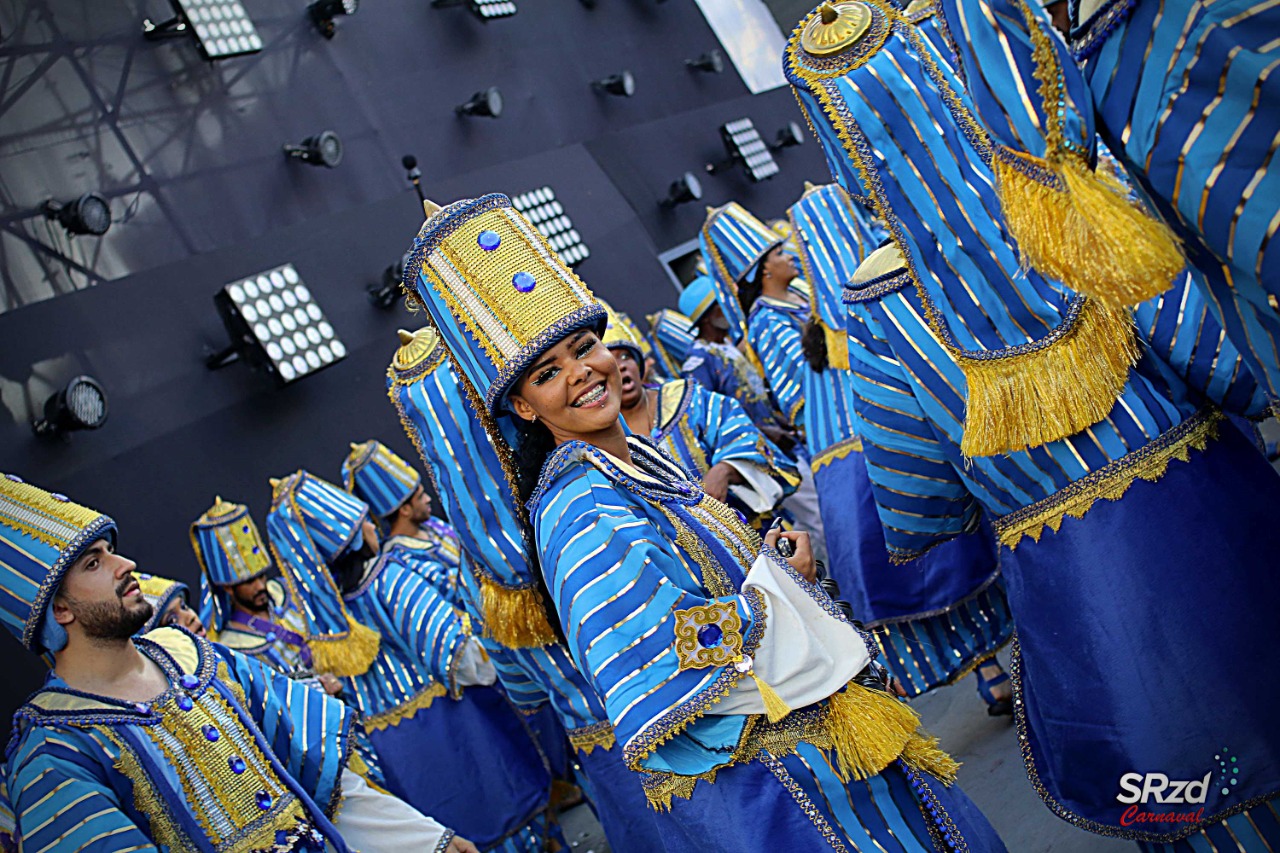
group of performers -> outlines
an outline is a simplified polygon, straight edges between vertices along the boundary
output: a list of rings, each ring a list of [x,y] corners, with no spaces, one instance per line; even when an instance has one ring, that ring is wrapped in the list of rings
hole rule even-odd
[[[819,6],[798,24],[781,61],[835,181],[806,190],[772,227],[735,202],[710,210],[699,236],[702,273],[645,330],[596,296],[502,194],[428,206],[403,283],[428,322],[401,337],[386,377],[390,401],[421,459],[407,462],[376,439],[353,444],[330,481],[303,469],[271,481],[271,508],[260,528],[244,505],[218,499],[190,527],[202,590],[137,569],[111,518],[7,473],[0,483],[0,621],[53,670],[16,714],[2,781],[9,837],[27,850],[556,850],[564,845],[552,805],[553,781],[573,777],[616,851],[1004,851],[1000,837],[956,783],[956,764],[921,725],[908,699],[973,674],[987,714],[1012,716],[1028,779],[1050,811],[1085,831],[1132,840],[1148,851],[1271,850],[1280,844],[1280,738],[1268,734],[1280,693],[1253,657],[1280,640],[1280,588],[1264,569],[1277,551],[1280,480],[1250,439],[1280,398],[1280,274],[1268,249],[1280,222],[1280,179],[1269,167],[1277,142],[1280,6],[1243,0],[1079,0],[1049,14],[1023,0],[844,0]],[[1010,674],[995,659],[1012,642]]]

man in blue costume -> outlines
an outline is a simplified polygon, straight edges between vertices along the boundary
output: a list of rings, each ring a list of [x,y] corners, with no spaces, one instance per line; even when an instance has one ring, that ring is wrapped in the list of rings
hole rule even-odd
[[[646,317],[651,327],[648,338],[658,371],[662,376],[674,379],[680,376],[682,366],[688,356],[695,339],[695,332],[691,319],[671,308],[664,308]]]
[[[207,637],[207,632],[195,610],[188,603],[189,588],[182,582],[146,573],[135,573],[142,595],[152,607],[152,615],[137,633],[144,634],[161,627],[180,627],[199,637]]]
[[[461,576],[465,605],[493,644],[488,647],[499,678],[512,701],[527,714],[549,705],[566,733],[580,769],[578,776],[614,850],[661,851],[663,846],[638,782],[624,765],[602,702],[573,662],[548,613],[536,564],[531,562],[517,516],[521,513],[483,420],[469,401],[436,331],[428,327],[414,333],[400,332],[401,345],[388,370],[389,395],[411,440],[418,449],[448,518],[453,522],[466,556]]]
[[[396,851],[420,849],[475,853],[476,848],[393,797],[373,790],[359,775],[350,751],[353,716],[340,702],[295,683],[251,660],[177,628],[160,628],[141,638],[132,636],[154,615],[134,575],[135,564],[115,552],[116,526],[110,518],[6,474],[0,480],[0,565],[5,569],[0,620],[33,653],[52,653],[56,667],[45,684],[18,710],[7,754],[6,781],[16,819],[16,834],[25,849],[259,851]]]
[[[551,779],[542,756],[514,709],[493,685],[495,672],[465,617],[415,570],[391,553],[379,554],[377,532],[366,505],[342,489],[301,470],[273,484],[272,508],[267,519],[268,540],[292,596],[307,615],[309,640],[317,665],[344,677],[346,698],[359,710],[389,789],[415,807],[441,815],[483,849],[515,853],[532,853],[559,834],[545,817]]]

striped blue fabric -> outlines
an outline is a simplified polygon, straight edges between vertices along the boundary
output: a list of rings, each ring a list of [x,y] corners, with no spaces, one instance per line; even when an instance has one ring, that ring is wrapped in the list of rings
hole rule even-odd
[[[729,323],[729,334],[736,344],[746,335],[747,320],[738,298],[738,284],[753,275],[757,265],[769,251],[783,241],[779,235],[737,203],[731,202],[719,208],[709,209],[707,218],[699,234],[700,249],[713,283],[716,297]]]
[[[384,518],[397,511],[416,491],[420,483],[417,473],[398,456],[376,439],[352,445],[351,451],[341,466],[341,480],[345,488],[362,501],[367,504],[375,517]]]
[[[806,306],[762,295],[754,304],[748,320],[748,341],[759,357],[763,367],[765,379],[779,407],[791,426],[802,427],[805,422],[805,407],[804,390],[810,368],[804,357],[801,343],[803,326],[810,312]]]
[[[870,212],[853,201],[845,190],[836,183],[810,188],[788,211],[803,277],[810,284],[813,308],[826,327],[834,331],[844,329],[846,313],[843,302],[843,287],[851,281],[858,266],[880,243],[885,235],[872,223]]]
[[[760,371],[738,348],[727,342],[714,343],[698,338],[693,343],[690,354],[681,367],[681,377],[696,381],[710,391],[733,398],[740,404],[751,420],[759,428],[782,428],[785,419],[777,409]]]
[[[270,570],[272,564],[269,551],[246,505],[223,501],[219,496],[213,505],[191,524],[190,538],[195,557],[201,569],[201,588],[199,615],[207,629],[217,632],[224,628],[233,606],[226,588],[257,577]]]
[[[660,369],[667,378],[678,378],[681,366],[687,357],[695,337],[695,332],[689,318],[679,312],[669,308],[665,308],[647,318],[651,326],[650,341]]]
[[[460,561],[455,559],[450,566],[446,561],[447,553],[441,543],[433,542],[414,536],[397,535],[387,539],[382,543],[381,552],[392,556],[408,568],[415,571],[447,601],[455,607],[463,607],[464,600],[460,583]]]

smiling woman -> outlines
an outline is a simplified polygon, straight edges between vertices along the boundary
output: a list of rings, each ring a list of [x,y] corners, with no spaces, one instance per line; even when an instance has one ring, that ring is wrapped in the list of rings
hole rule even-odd
[[[886,692],[882,668],[872,662],[867,641],[817,585],[807,533],[785,533],[795,552],[784,560],[775,548],[778,531],[761,538],[648,439],[627,434],[619,418],[622,385],[617,365],[597,337],[606,312],[502,195],[449,204],[428,219],[415,242],[406,285],[417,290],[513,483],[520,463],[528,486],[535,466],[539,474],[531,493],[523,492],[515,516],[528,519],[550,597],[576,665],[603,699],[627,767],[638,774],[670,852],[704,850],[708,839],[739,852],[821,848],[908,851],[939,849],[1004,850],[990,825],[953,783],[955,764],[919,731],[915,713]]]

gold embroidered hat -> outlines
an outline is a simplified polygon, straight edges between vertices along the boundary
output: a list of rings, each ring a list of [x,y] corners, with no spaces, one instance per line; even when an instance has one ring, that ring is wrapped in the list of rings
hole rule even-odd
[[[418,232],[405,273],[404,288],[418,295],[461,372],[492,416],[501,414],[507,393],[540,354],[571,332],[587,326],[603,332],[605,312],[590,291],[505,195],[493,194],[461,200],[433,212]]]
[[[192,525],[190,531],[191,544],[203,576],[199,609],[201,619],[209,630],[222,631],[231,612],[231,602],[225,588],[249,581],[268,572],[272,565],[270,553],[246,505],[224,501],[220,496]]]
[[[344,461],[341,470],[343,486],[369,506],[374,516],[381,519],[394,513],[416,492],[422,477],[410,465],[380,442],[372,439],[361,443],[352,443],[350,452]]]
[[[153,613],[138,634],[144,634],[162,626],[162,620],[165,612],[174,599],[180,597],[189,604],[189,587],[183,582],[146,573],[136,572],[134,577],[138,580],[142,596],[153,606]]]
[[[642,339],[633,324],[626,321],[623,316],[613,310],[611,306],[606,306],[607,320],[606,327],[601,339],[607,348],[611,350],[620,349],[628,350],[636,361],[643,366],[645,362],[645,355]]]
[[[67,571],[88,546],[101,539],[116,542],[116,524],[110,517],[72,502],[61,494],[47,492],[9,473],[0,476],[0,612],[0,620],[31,652],[57,651],[66,642],[65,631],[46,618],[50,603]],[[46,636],[51,631],[59,636]]]

